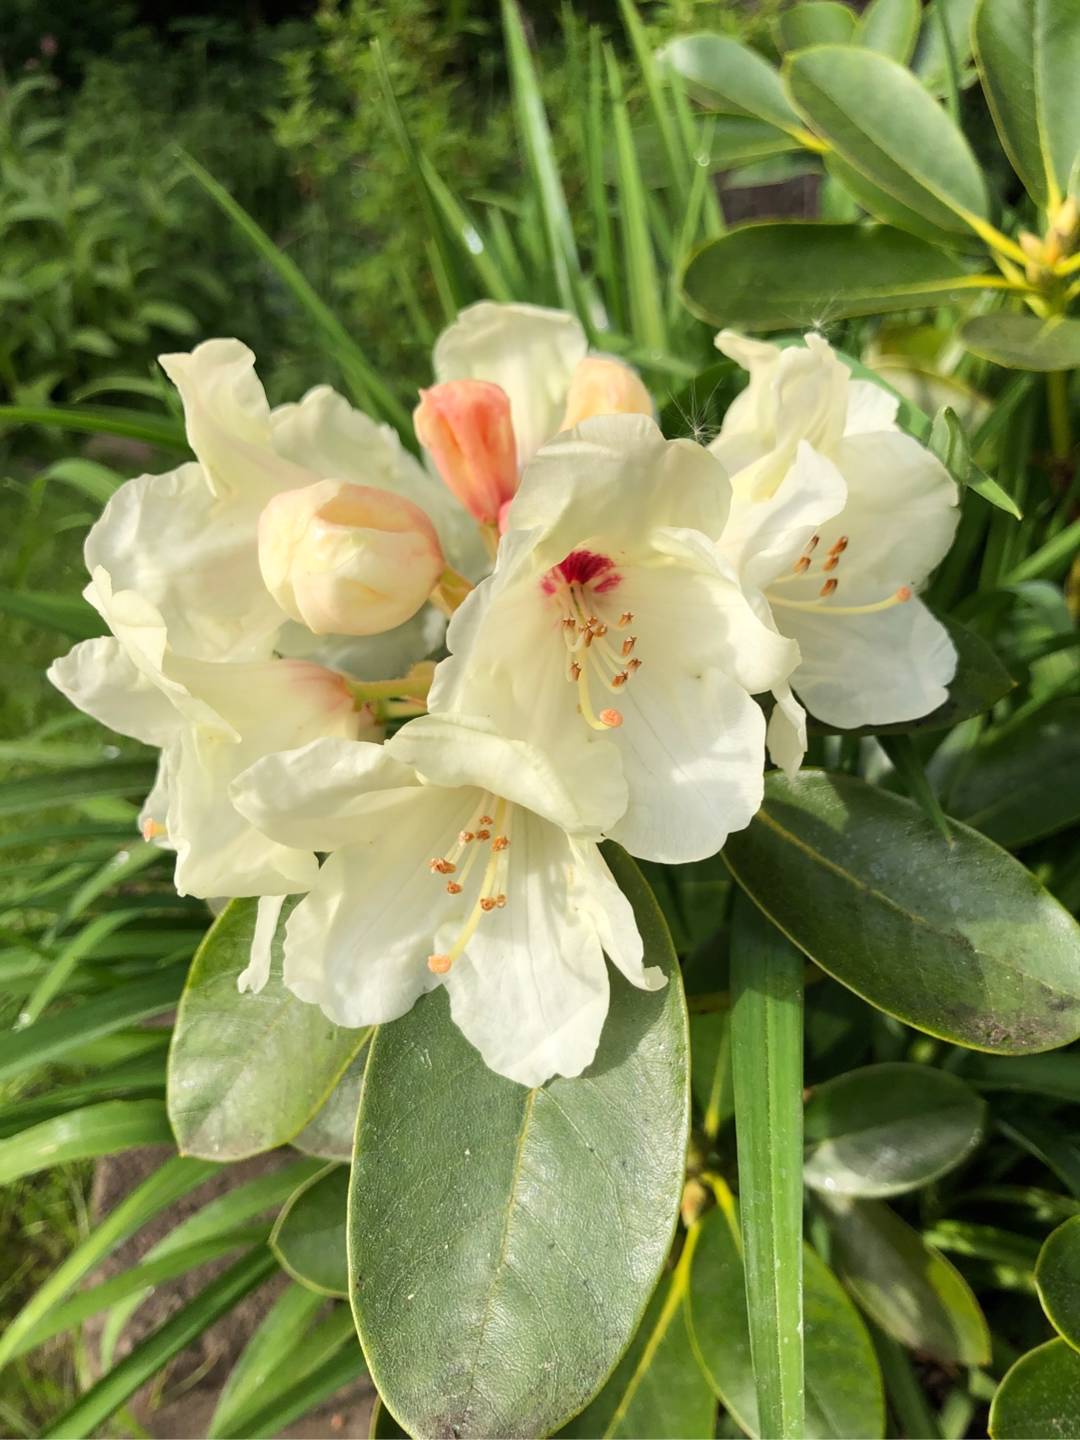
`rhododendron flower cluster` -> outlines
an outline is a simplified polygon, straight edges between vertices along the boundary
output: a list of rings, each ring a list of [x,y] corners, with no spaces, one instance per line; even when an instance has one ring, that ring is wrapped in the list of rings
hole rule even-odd
[[[90,599],[112,631],[56,662],[50,676],[78,707],[162,752],[157,782],[142,812],[143,836],[175,851],[177,889],[203,897],[260,896],[259,924],[242,988],[264,985],[285,896],[299,896],[284,923],[283,984],[343,1027],[392,1021],[434,986],[446,986],[454,1019],[492,1068],[527,1085],[578,1074],[592,1061],[608,1007],[608,960],[643,990],[661,985],[599,844],[612,838],[637,857],[676,864],[714,855],[758,810],[767,758],[794,771],[806,750],[806,712],[840,729],[913,719],[941,705],[957,661],[950,637],[915,594],[949,547],[956,522],[957,488],[937,459],[896,426],[896,404],[881,387],[855,378],[819,335],[784,350],[724,332],[716,343],[750,375],[712,445],[663,437],[643,379],[618,357],[593,354],[572,316],[532,306],[481,303],[462,313],[435,344],[434,384],[419,391],[414,430],[422,458],[327,387],[271,411],[244,345],[219,339],[161,361],[181,396],[194,463],[125,484],[86,540]]]

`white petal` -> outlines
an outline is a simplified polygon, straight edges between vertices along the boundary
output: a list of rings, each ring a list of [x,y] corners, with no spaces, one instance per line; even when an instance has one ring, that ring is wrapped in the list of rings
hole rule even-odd
[[[608,1007],[609,983],[600,940],[592,915],[594,901],[584,899],[590,878],[562,831],[538,818],[515,812],[506,906],[483,917],[464,954],[454,964],[446,978],[454,1021],[492,1069],[526,1086],[537,1086],[553,1075],[577,1076],[593,1060]],[[441,951],[450,934],[440,931],[435,943]]]
[[[427,966],[439,924],[452,905],[439,876],[430,873],[427,858],[441,852],[471,814],[477,797],[475,791],[448,791],[435,787],[415,787],[386,793],[383,804],[354,833],[354,843],[328,857],[311,892],[293,911],[286,926],[284,982],[301,1000],[318,1004],[334,1023],[350,1027],[387,1022],[406,1012],[419,996],[442,982]]]
[[[567,313],[525,304],[505,304],[483,301],[462,311],[436,342],[433,359],[436,380],[479,379],[500,385],[510,400],[519,466],[525,465],[544,442],[559,430],[571,375],[588,350],[586,337],[577,319]]]
[[[785,624],[798,641],[803,658],[791,681],[807,709],[825,723],[846,728],[908,720],[928,714],[944,702],[956,667],[956,651],[946,631],[917,598],[871,615],[850,616],[785,612]]]
[[[566,830],[597,835],[610,828],[626,808],[627,790],[617,749],[604,741],[591,743],[585,727],[570,726],[564,743],[554,745],[556,759],[525,741],[500,735],[490,720],[467,716],[430,714],[406,724],[387,744],[386,749],[429,781],[446,786],[474,785],[526,808]]]
[[[762,588],[782,574],[790,573],[810,539],[826,521],[841,512],[848,496],[846,482],[835,464],[803,441],[778,487],[765,499],[746,494],[738,474],[733,477],[735,496],[729,521],[720,539],[720,553],[730,557],[747,585]]]
[[[835,451],[835,460],[847,483],[848,503],[832,522],[820,529],[822,553],[843,533],[849,542],[836,573],[840,583],[836,603],[861,604],[884,598],[902,585],[918,586],[949,550],[959,517],[957,487],[940,461],[911,437],[898,431],[846,436]]]
[[[869,381],[852,379],[849,386],[849,396],[845,435],[886,431],[895,429],[899,398],[882,385]]]
[[[153,746],[165,745],[180,723],[180,717],[162,691],[137,668],[118,641],[110,636],[82,642],[51,664],[46,675],[50,682],[76,706],[112,730]]]
[[[360,680],[378,680],[405,675],[413,664],[432,655],[441,645],[446,632],[446,618],[428,604],[403,625],[375,636],[316,636],[300,624],[289,621],[277,637],[275,650],[283,656],[307,659]]]
[[[575,863],[581,866],[585,880],[581,889],[582,903],[589,913],[606,954],[628,981],[639,988],[650,991],[662,988],[668,982],[660,967],[643,965],[643,945],[632,907],[614,879],[599,848],[590,842],[570,840]]]
[[[254,372],[255,357],[248,348],[236,339],[217,339],[204,342],[191,352],[162,355],[158,361],[180,393],[184,409],[188,441],[206,473],[213,493],[218,496],[245,496],[252,501],[268,499],[272,494],[310,482],[310,472],[278,456],[273,449],[269,410],[264,391]]]
[[[271,653],[276,635],[286,618],[267,591],[259,570],[255,530],[261,505],[246,498],[215,499],[200,465],[188,464],[165,474],[135,478],[119,488],[88,535],[84,553],[88,569],[105,568],[116,591],[135,591],[160,612],[171,648],[181,654],[215,660],[267,658]]]
[[[237,979],[237,988],[242,993],[250,992],[257,993],[263,989],[269,978],[272,958],[272,944],[286,896],[282,895],[261,896],[257,902],[256,922],[247,965]]]
[[[644,668],[618,701],[625,720],[616,733],[631,799],[625,816],[609,833],[636,857],[680,864],[710,856],[720,851],[729,833],[744,828],[760,806],[763,790],[765,721],[760,708],[742,687],[715,668],[696,673],[656,664],[650,684],[641,685]]]
[[[282,846],[262,835],[237,811],[229,798],[229,784],[254,758],[249,748],[192,726],[173,743],[169,764],[171,790],[166,822],[168,837],[178,853],[174,881],[179,893],[205,898],[215,896],[256,896],[309,890],[318,873],[313,853]]]
[[[234,805],[258,830],[285,845],[326,852],[350,844],[358,833],[366,832],[381,804],[389,803],[379,798],[382,792],[395,792],[419,784],[413,771],[394,757],[386,747],[357,740],[319,738],[300,748],[267,755],[237,776],[229,790]]]
[[[807,748],[807,731],[805,710],[795,699],[789,685],[775,688],[774,695],[776,703],[768,722],[766,735],[768,751],[773,763],[790,776],[794,775],[800,767]]]
[[[642,536],[656,526],[698,529],[711,539],[717,540],[727,520],[732,490],[722,464],[705,449],[690,440],[666,440],[650,416],[623,414],[590,418],[544,447],[527,469],[509,515],[514,530],[537,530],[548,565],[559,563],[571,550],[586,545],[632,550],[640,546]]]

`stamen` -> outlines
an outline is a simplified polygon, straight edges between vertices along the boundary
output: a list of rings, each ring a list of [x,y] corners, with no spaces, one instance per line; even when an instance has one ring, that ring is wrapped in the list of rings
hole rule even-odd
[[[496,908],[505,908],[507,901],[507,897],[504,893],[500,893],[495,900]]]
[[[892,595],[882,600],[862,605],[824,605],[821,600],[809,601],[794,601],[777,598],[770,594],[770,604],[775,607],[814,612],[833,616],[877,613],[907,602],[912,598],[912,589],[908,586],[902,586]],[[835,581],[829,583],[835,585]]]
[[[461,893],[463,888],[461,884],[451,881],[446,884],[446,892],[452,895],[456,895]]]
[[[633,650],[636,643],[637,637],[633,635],[626,638],[622,643],[621,650],[621,654],[623,658],[628,657]]]
[[[632,622],[634,618],[633,612],[626,611],[621,614],[618,623],[618,628],[624,628]]]
[[[820,541],[820,535],[814,534],[804,547],[804,554],[809,555],[816,549]]]
[[[840,554],[830,554],[823,565],[823,570],[827,572],[834,570],[838,567],[840,560]]]
[[[569,677],[574,683],[578,680],[581,674],[581,666],[575,661],[571,661],[569,668]]]
[[[809,555],[803,554],[794,564],[793,569],[796,574],[800,574],[804,573],[810,568],[811,560]]]
[[[474,832],[464,830],[459,832],[458,841],[463,847],[468,844],[476,838]]]
[[[497,835],[492,843],[492,849],[495,851],[503,851],[509,848],[510,842],[509,838],[504,835]]]
[[[492,897],[485,896],[480,899],[480,907],[486,914],[496,908],[496,900]]]
[[[842,535],[837,540],[830,548],[829,555],[838,555],[843,553],[848,547],[849,543],[849,539],[846,535]]]
[[[482,826],[491,826],[494,822],[494,817],[487,815],[481,815],[479,818],[479,824]],[[479,838],[486,838],[488,837],[482,836]]]
[[[611,690],[616,690],[624,686],[630,677],[628,671],[624,670],[614,675],[609,683]]]
[[[456,865],[452,862],[442,857],[434,858],[429,861],[429,869],[434,873],[440,874],[444,875],[454,873],[456,869]]]
[[[629,660],[626,669],[632,674],[636,673],[641,667],[643,663],[639,658],[635,657]]]
[[[487,827],[476,831],[476,838],[481,841],[486,841],[490,839],[491,833]]]
[[[835,592],[838,586],[838,579],[832,578],[825,581],[820,590],[819,594],[822,598],[826,598]]]

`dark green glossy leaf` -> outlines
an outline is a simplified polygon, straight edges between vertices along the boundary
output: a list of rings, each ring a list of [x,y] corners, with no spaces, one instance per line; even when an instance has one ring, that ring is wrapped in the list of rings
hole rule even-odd
[[[848,44],[854,39],[857,18],[851,9],[835,0],[803,0],[800,4],[781,13],[776,22],[776,33],[781,50],[790,51],[821,44]]]
[[[399,1425],[381,1399],[377,1396],[372,1413],[369,1434],[369,1440],[407,1440],[407,1432]]]
[[[760,1423],[766,1434],[781,1440],[800,1437],[805,1427],[802,1269],[803,971],[803,955],[756,909],[744,893],[737,893],[733,904],[731,946],[731,1027],[735,1114],[747,1307]]]
[[[168,1080],[169,1114],[181,1153],[231,1161],[271,1149],[292,1139],[322,1105],[366,1039],[368,1031],[341,1029],[324,1017],[318,1007],[297,1000],[281,982],[283,924],[275,937],[271,977],[259,994],[240,994],[236,979],[247,963],[255,927],[256,901],[232,901],[211,928],[195,956],[178,1011],[169,1057]]]
[[[1075,1349],[1080,1350],[1080,1216],[1074,1216],[1052,1232],[1043,1245],[1036,1265],[1035,1278],[1041,1304],[1047,1316],[1058,1332]]]
[[[949,1261],[925,1243],[921,1236],[881,1202],[821,1194],[817,1199],[828,1222],[832,1238],[831,1258],[834,1268],[866,1312],[891,1336],[907,1347],[933,1357],[946,1364],[985,1365],[990,1359],[990,1336],[981,1309],[966,1282]]]
[[[1026,723],[980,746],[948,794],[949,811],[1008,849],[1016,849],[1080,822],[1080,698],[1066,698],[1047,704]]]
[[[941,616],[941,621],[949,633],[957,652],[957,670],[948,687],[948,699],[936,710],[914,720],[838,732],[849,735],[913,734],[950,728],[963,721],[988,710],[1015,688],[1015,683],[991,647],[976,633],[950,616]],[[834,730],[810,718],[810,728],[815,731]]]
[[[1022,865],[977,832],[953,821],[951,845],[912,802],[849,777],[806,770],[792,780],[776,772],[766,777],[764,805],[747,830],[731,837],[723,853],[737,880],[772,920],[821,967],[881,1009],[927,1032],[973,1048],[1011,1054],[1045,1050],[1066,1044],[1080,1036],[1080,926]]]
[[[324,1104],[291,1142],[294,1147],[310,1155],[347,1162],[351,1160],[356,1121],[367,1058],[366,1044],[351,1063]]]
[[[811,1188],[831,1193],[868,1197],[881,1197],[915,1189],[943,1175],[967,1158],[982,1139],[986,1106],[965,1082],[946,1072],[917,1064],[886,1063],[851,1071],[815,1088],[806,1107],[804,1180]]]
[[[983,175],[961,131],[906,67],[884,55],[863,47],[824,45],[790,56],[785,65],[785,80],[791,100],[813,130],[862,175],[940,229],[963,232],[972,218],[985,219],[988,203]]]
[[[1055,1339],[1023,1355],[1006,1374],[994,1397],[990,1411],[989,1432],[993,1440],[1074,1440],[1080,1433],[1080,1356],[1064,1339]]]
[[[800,127],[800,120],[787,99],[778,71],[754,50],[729,37],[713,33],[703,33],[678,38],[667,45],[659,55],[661,63],[679,74],[693,97],[705,106],[728,114],[752,116],[784,130]]]
[[[674,1273],[661,1280],[633,1339],[609,1380],[593,1401],[558,1434],[583,1440],[639,1440],[643,1436],[657,1440],[712,1440],[717,1403],[711,1386],[699,1364],[691,1344],[687,1310],[689,1264],[697,1234],[691,1232]]]
[[[355,1315],[374,1380],[394,1413],[414,1434],[517,1437],[550,1433],[586,1404],[613,1368],[639,1323],[668,1249],[682,1187],[688,1115],[688,1061],[685,1009],[677,964],[661,914],[631,860],[611,846],[608,863],[635,910],[649,962],[663,967],[670,979],[663,991],[641,994],[612,973],[611,1005],[595,1061],[582,1076],[529,1090],[490,1071],[452,1023],[444,990],[433,992],[400,1020],[381,1028],[372,1042],[359,1117],[349,1216],[350,1274]]]
[[[349,1173],[347,1167],[335,1165],[304,1184],[290,1197],[278,1218],[271,1236],[271,1247],[285,1270],[302,1284],[325,1295],[346,1297],[349,1293],[346,1245],[346,1213],[349,1185]]]
[[[838,181],[862,209],[875,219],[918,237],[941,249],[981,253],[984,244],[972,233],[952,233],[935,225],[920,212],[905,204],[889,191],[874,183],[834,151],[828,151],[824,158],[825,167],[829,176]]]
[[[980,0],[974,13],[973,38],[981,82],[1003,147],[1029,194],[1043,209],[1056,205],[1069,190],[1071,175],[1080,146],[1080,103],[1076,91],[1076,75],[1080,65],[1080,7],[1075,0]]]
[[[996,312],[971,318],[961,325],[959,335],[964,345],[975,354],[1007,368],[1035,371],[1069,370],[1080,366],[1080,320],[1057,316],[1046,320],[1028,313],[1018,314]]]
[[[871,0],[860,19],[855,36],[856,42],[887,55],[901,64],[906,64],[913,52],[921,21],[921,6],[918,0]]]
[[[871,1440],[884,1434],[885,1420],[881,1376],[865,1325],[831,1272],[809,1246],[803,1248],[806,1372],[806,1438],[812,1440],[857,1436]],[[723,1207],[709,1212],[703,1219],[691,1273],[690,1318],[695,1345],[721,1401],[750,1436],[760,1435],[750,1344],[743,1266],[735,1218]]]
[[[962,274],[957,260],[917,237],[889,227],[800,221],[746,224],[706,244],[691,257],[682,277],[683,298],[694,313],[711,323],[767,330],[823,325],[842,318],[949,303],[961,299],[980,279]]]
[[[987,1092],[1012,1091],[1044,1095],[1080,1104],[1080,1054],[1070,1052],[1044,1055],[1006,1057],[972,1054],[965,1056],[961,1072],[968,1082]]]

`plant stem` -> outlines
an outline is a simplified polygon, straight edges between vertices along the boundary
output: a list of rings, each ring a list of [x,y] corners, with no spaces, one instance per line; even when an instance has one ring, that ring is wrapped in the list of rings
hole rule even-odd
[[[1047,374],[1047,400],[1052,452],[1055,460],[1064,461],[1068,459],[1072,448],[1071,428],[1068,405],[1068,387],[1069,371],[1052,371]]]
[[[736,893],[732,924],[731,964],[734,1095],[743,1243],[751,1349],[759,1409],[760,1433],[781,1440],[799,1440],[805,1430],[802,1304],[802,1217],[803,957],[740,891]]]

